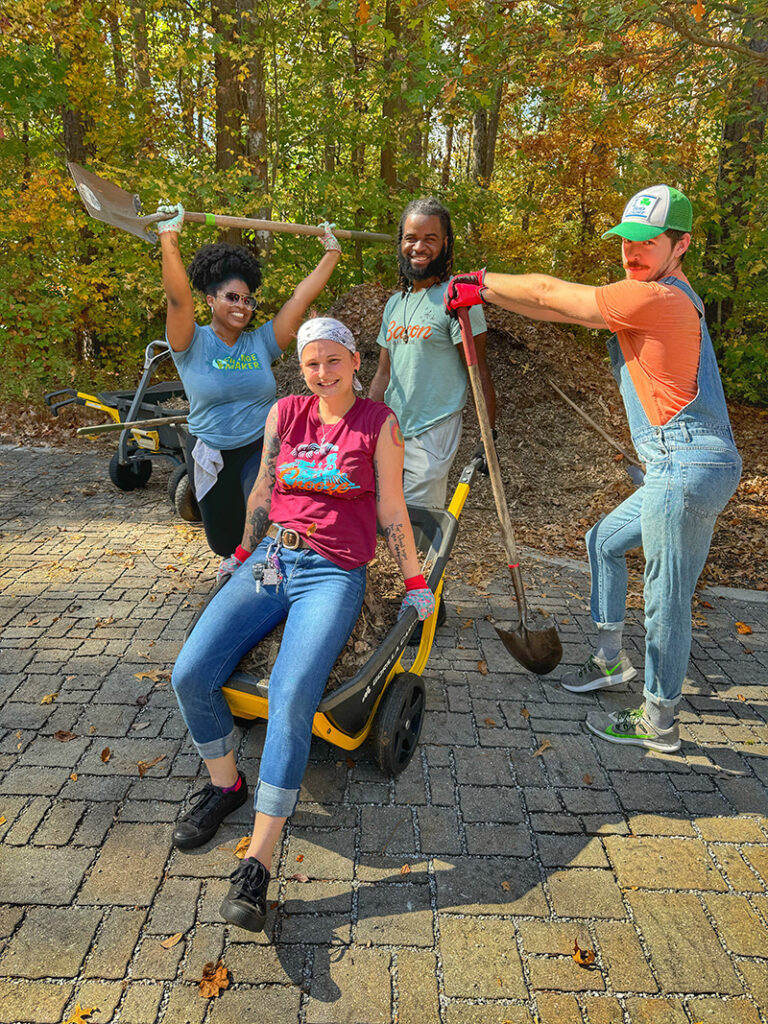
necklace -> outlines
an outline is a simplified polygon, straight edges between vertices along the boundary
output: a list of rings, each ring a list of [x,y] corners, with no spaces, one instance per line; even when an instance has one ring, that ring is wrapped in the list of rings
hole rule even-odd
[[[408,329],[412,322],[426,295],[434,285],[431,285],[424,289],[411,313],[410,318],[407,318],[407,301],[413,290],[407,292],[403,299],[403,313],[402,313],[404,324],[404,344],[408,344],[409,338]]]

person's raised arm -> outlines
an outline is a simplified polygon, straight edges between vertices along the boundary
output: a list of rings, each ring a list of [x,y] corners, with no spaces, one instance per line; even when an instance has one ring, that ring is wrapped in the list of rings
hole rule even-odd
[[[390,414],[381,429],[374,456],[377,517],[393,557],[401,570],[406,586],[406,594],[401,607],[401,613],[409,606],[414,606],[421,621],[434,612],[434,597],[423,576],[403,493],[402,481],[404,452],[404,443],[397,419],[394,414]]]
[[[389,384],[391,371],[390,356],[387,348],[380,347],[379,359],[376,372],[371,382],[368,393],[368,397],[376,401],[383,402],[386,390]]]
[[[509,275],[482,271],[453,276],[444,297],[446,308],[450,314],[460,307],[484,303],[494,304],[533,319],[577,324],[591,328],[608,328],[598,306],[595,287],[566,281],[544,274]]]
[[[340,259],[342,251],[338,241],[332,231],[333,225],[324,222],[322,226],[326,229],[321,239],[325,252],[315,269],[298,284],[292,295],[283,306],[274,319],[273,326],[276,341],[280,349],[284,350],[290,344],[303,320],[308,309],[321,293],[325,287]]]
[[[162,279],[167,301],[166,331],[169,344],[174,351],[184,351],[190,346],[195,328],[195,316],[194,303],[188,278],[181,257],[179,245],[179,235],[182,229],[184,211],[181,204],[161,204],[158,208],[158,213],[168,214],[169,219],[158,222],[155,227],[160,239],[162,262]]]

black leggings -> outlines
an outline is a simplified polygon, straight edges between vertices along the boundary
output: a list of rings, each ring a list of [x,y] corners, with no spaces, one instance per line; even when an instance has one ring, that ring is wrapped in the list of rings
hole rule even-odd
[[[241,542],[245,523],[247,499],[258,474],[264,438],[260,438],[239,448],[221,451],[224,464],[214,485],[198,503],[208,543],[213,552],[223,557],[230,556]],[[186,451],[186,461],[190,481],[194,490],[194,461],[191,454],[198,439],[189,433]]]

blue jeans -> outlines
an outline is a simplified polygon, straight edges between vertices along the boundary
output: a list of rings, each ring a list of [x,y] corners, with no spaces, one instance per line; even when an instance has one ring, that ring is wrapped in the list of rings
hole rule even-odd
[[[741,460],[732,445],[715,436],[706,435],[689,442],[650,440],[636,446],[641,459],[646,463],[645,484],[589,530],[586,537],[591,573],[591,611],[594,622],[618,625],[624,621],[627,584],[626,552],[642,545],[646,560],[644,588],[646,647],[644,696],[661,705],[673,706],[679,701],[689,660],[692,632],[691,603],[695,587],[706,561],[716,519],[735,490],[740,477]]]
[[[271,540],[266,538],[204,610],[175,663],[171,681],[185,722],[201,757],[207,760],[227,755],[234,747],[234,722],[222,689],[241,658],[280,622],[286,619],[283,640],[269,680],[269,717],[254,802],[255,810],[275,816],[289,816],[295,808],[309,753],[313,718],[332,668],[358,619],[367,580],[365,567],[345,571],[312,550],[278,550],[283,582],[257,587],[253,574],[254,563],[263,563]]]

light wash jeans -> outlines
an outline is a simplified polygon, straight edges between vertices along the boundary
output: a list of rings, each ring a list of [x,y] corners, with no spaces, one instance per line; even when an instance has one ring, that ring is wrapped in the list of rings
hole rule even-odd
[[[644,696],[663,706],[673,706],[679,701],[688,664],[692,637],[691,602],[698,578],[704,568],[716,519],[735,490],[740,477],[741,461],[731,442],[713,435],[696,436],[693,443],[675,439],[672,429],[668,438],[645,441],[637,445],[638,454],[646,466],[645,483],[586,533],[591,573],[591,614],[596,623],[618,624],[624,621],[627,586],[626,551],[642,546],[646,561],[644,590],[646,637],[646,652]]]
[[[263,562],[272,540],[266,537],[204,610],[176,661],[171,680],[185,722],[202,759],[222,758],[234,748],[234,722],[222,689],[241,658],[281,621],[286,619],[283,637],[269,683],[269,717],[254,801],[255,810],[275,816],[289,816],[295,808],[309,753],[313,718],[332,668],[358,619],[367,580],[365,567],[345,571],[312,550],[279,548],[279,559],[284,579],[280,584],[257,586],[253,574],[254,563]]]

